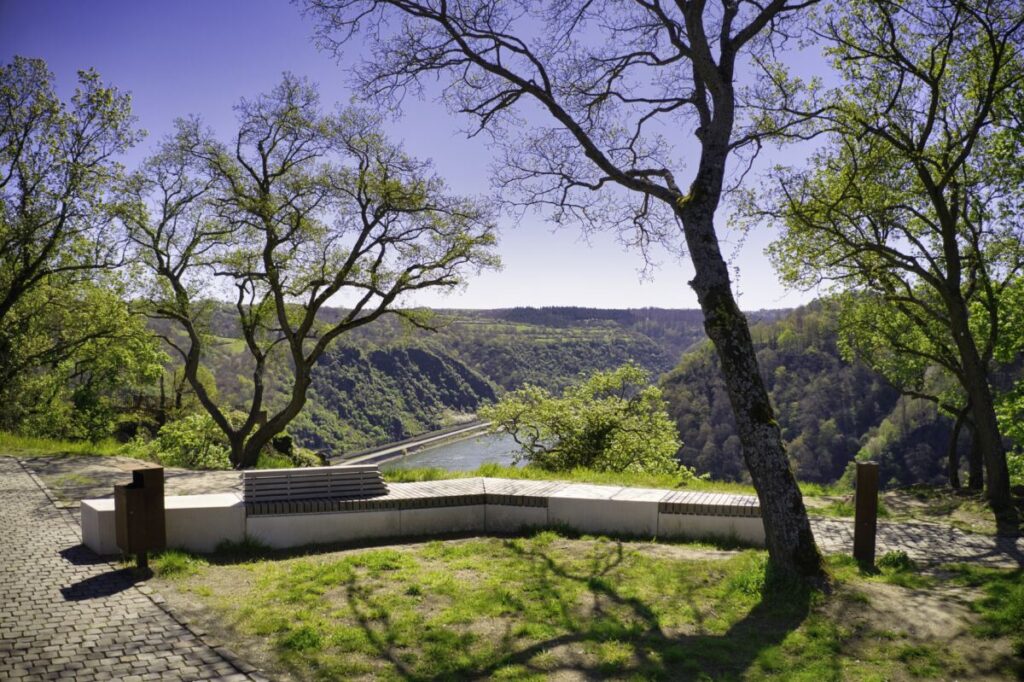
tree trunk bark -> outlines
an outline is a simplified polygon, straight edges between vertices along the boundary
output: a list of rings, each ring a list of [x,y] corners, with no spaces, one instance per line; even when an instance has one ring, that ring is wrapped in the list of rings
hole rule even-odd
[[[307,399],[308,390],[311,383],[311,367],[303,364],[295,369],[295,382],[289,403],[280,411],[268,419],[264,414],[257,427],[245,441],[244,450],[239,460],[242,464],[236,468],[250,468],[256,465],[260,453],[272,440],[276,436],[285,430],[289,424],[301,411]]]
[[[982,361],[969,326],[966,306],[962,300],[954,296],[950,298],[948,306],[952,330],[960,357],[963,374],[961,381],[967,394],[972,416],[973,430],[976,448],[985,468],[986,496],[1000,526],[1016,526],[1016,515],[1009,488],[1009,476],[1006,458],[995,413],[993,397],[989,386],[987,369]]]
[[[738,307],[732,293],[727,264],[722,257],[713,223],[714,207],[695,205],[692,200],[680,213],[687,243],[696,273],[691,285],[697,294],[704,318],[704,327],[716,350],[735,417],[744,459],[759,498],[766,537],[766,544],[774,571],[783,576],[819,580],[824,578],[822,559],[817,549],[800,490],[790,467],[778,424],[760,373],[747,320]]]
[[[954,425],[948,447],[947,459],[948,479],[951,489],[958,490],[962,487],[959,474],[960,461],[958,443],[963,424],[968,408],[965,407],[957,413]]]
[[[229,458],[234,469],[239,470],[251,467],[255,465],[255,459],[250,463],[246,464],[246,442],[244,438],[239,435],[235,437],[229,437],[230,453]]]
[[[968,421],[968,427],[971,432],[971,446],[968,456],[968,490],[980,492],[984,487],[984,470],[980,447],[973,423]]]

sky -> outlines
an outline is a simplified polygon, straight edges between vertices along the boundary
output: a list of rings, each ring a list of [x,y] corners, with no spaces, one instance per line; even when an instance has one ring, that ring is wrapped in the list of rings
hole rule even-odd
[[[176,0],[169,2],[94,0],[0,0],[0,61],[7,63],[15,55],[44,58],[54,73],[59,94],[67,98],[74,89],[77,69],[96,68],[103,80],[133,94],[133,111],[149,137],[124,160],[130,167],[148,154],[178,116],[198,114],[225,138],[233,129],[233,103],[273,88],[285,70],[318,82],[324,103],[353,101],[343,64],[317,49],[312,40],[313,23],[287,0]],[[687,258],[655,253],[659,266],[643,277],[641,254],[626,251],[609,233],[592,235],[585,241],[573,226],[556,230],[539,215],[528,214],[519,220],[502,219],[498,249],[503,269],[471,277],[464,288],[447,295],[423,294],[408,303],[444,308],[488,308],[568,305],[610,308],[697,308],[697,298],[686,282],[694,275]],[[418,158],[429,158],[455,193],[481,196],[489,191],[488,176],[492,155],[483,136],[468,141],[459,130],[467,121],[452,117],[440,102],[407,99],[401,118],[388,124],[390,137]],[[815,294],[784,289],[762,252],[773,236],[766,230],[752,232],[744,241],[724,226],[725,211],[719,211],[718,222],[723,253],[733,256],[740,307],[745,310],[792,307],[809,301]]]

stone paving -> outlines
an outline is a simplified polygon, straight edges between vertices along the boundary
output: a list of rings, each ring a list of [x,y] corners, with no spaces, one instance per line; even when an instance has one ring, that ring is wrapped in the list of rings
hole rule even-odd
[[[923,565],[935,565],[951,563],[976,563],[992,567],[1018,568],[1024,566],[1024,538],[998,537],[965,532],[950,526],[932,523],[910,522],[887,523],[879,521],[876,537],[876,557],[888,551],[903,550],[910,558]],[[848,520],[832,518],[812,517],[811,523],[819,548],[826,553],[851,553],[853,545],[853,522]]]
[[[12,457],[0,457],[0,679],[149,680],[235,680],[258,679],[253,670],[224,649],[212,647],[160,606],[161,598],[150,596],[130,569],[120,569],[98,558],[84,546],[69,514],[56,508],[36,482]]]

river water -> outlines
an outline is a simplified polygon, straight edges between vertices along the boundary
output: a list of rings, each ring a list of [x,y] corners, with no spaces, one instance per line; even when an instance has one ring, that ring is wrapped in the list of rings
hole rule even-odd
[[[456,471],[474,470],[484,463],[495,463],[507,465],[513,464],[513,456],[519,451],[519,447],[508,434],[488,434],[449,443],[408,455],[403,458],[388,462],[382,467],[408,468],[433,467]]]

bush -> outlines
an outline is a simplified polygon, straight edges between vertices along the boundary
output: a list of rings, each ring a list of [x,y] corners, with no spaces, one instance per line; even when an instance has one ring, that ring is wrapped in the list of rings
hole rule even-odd
[[[1015,450],[1007,453],[1007,463],[1011,485],[1024,485],[1024,451]]]
[[[162,465],[192,469],[206,470],[231,469],[229,449],[219,428],[210,416],[203,414],[193,414],[163,426],[152,444],[155,457]]]
[[[890,569],[897,572],[906,571],[913,571],[917,568],[916,564],[905,551],[899,550],[886,552],[876,561],[878,568],[883,569]]]
[[[532,465],[551,471],[565,471],[582,468],[600,471],[665,474],[679,474],[692,480],[694,472],[681,466],[675,457],[681,445],[675,423],[670,418],[660,389],[650,384],[648,374],[636,365],[628,364],[614,370],[594,373],[580,385],[567,388],[560,397],[551,396],[545,389],[530,385],[507,394],[495,405],[479,410],[480,417],[493,423],[495,429],[510,433],[522,447],[520,458]]]

